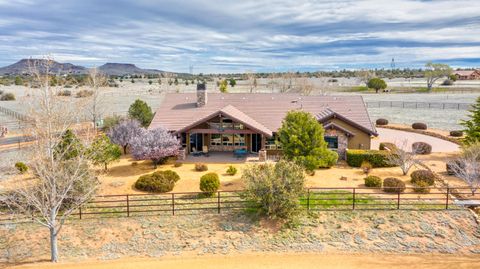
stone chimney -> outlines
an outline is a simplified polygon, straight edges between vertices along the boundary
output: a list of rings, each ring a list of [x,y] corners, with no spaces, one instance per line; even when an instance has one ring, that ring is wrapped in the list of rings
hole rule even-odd
[[[201,107],[206,105],[207,101],[207,95],[206,84],[204,83],[200,83],[202,84],[197,84],[197,107]]]

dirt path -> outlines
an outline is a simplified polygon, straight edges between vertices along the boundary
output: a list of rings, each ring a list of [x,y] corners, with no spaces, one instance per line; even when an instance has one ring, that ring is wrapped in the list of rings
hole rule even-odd
[[[36,268],[40,269],[47,268],[81,269],[79,268],[100,269],[112,268],[119,269],[130,269],[137,268],[150,269],[167,268],[171,269],[198,268],[232,269],[253,268],[275,269],[280,268],[319,268],[319,264],[323,268],[336,269],[357,268],[355,269],[406,268],[426,269],[435,268],[454,268],[458,269],[465,268],[478,268],[479,264],[479,255],[457,256],[459,255],[436,255],[428,254],[420,255],[362,254],[292,254],[253,254],[218,256],[198,257],[185,258],[181,257],[155,259],[149,258],[133,258],[110,261],[94,261],[74,263],[61,263],[54,265],[50,263],[39,263],[19,266],[10,268]]]
[[[371,149],[378,149],[380,142],[388,142],[395,143],[397,146],[402,147],[405,140],[407,141],[407,149],[411,149],[412,143],[417,142],[426,142],[432,146],[432,152],[439,152],[448,153],[455,152],[459,151],[459,145],[442,139],[426,135],[404,131],[382,128],[376,128],[379,134],[378,138],[372,139],[371,144]]]

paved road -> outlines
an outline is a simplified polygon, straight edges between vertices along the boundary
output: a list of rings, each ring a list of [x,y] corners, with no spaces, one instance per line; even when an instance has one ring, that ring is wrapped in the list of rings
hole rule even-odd
[[[445,140],[430,136],[409,132],[398,130],[389,129],[381,128],[377,128],[379,135],[378,137],[372,140],[371,147],[373,149],[378,149],[381,142],[390,142],[394,143],[399,147],[403,146],[405,140],[407,149],[411,149],[412,143],[417,142],[425,142],[432,145],[432,152],[454,152],[459,151],[459,145]]]

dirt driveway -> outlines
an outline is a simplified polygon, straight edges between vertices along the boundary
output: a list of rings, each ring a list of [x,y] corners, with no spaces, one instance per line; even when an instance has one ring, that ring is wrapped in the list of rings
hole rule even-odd
[[[381,142],[388,142],[395,143],[398,147],[402,147],[405,140],[407,149],[411,149],[412,143],[417,142],[425,142],[432,145],[432,152],[440,152],[449,153],[459,151],[459,145],[445,140],[434,137],[416,133],[398,130],[389,129],[383,128],[376,128],[379,135],[377,138],[372,139],[371,149],[378,149]]]
[[[133,258],[110,261],[97,261],[73,263],[61,263],[54,265],[49,263],[33,264],[13,268],[35,268],[40,269],[47,268],[84,269],[82,268],[97,269],[105,269],[109,268],[124,269],[142,268],[147,269],[153,268],[186,269],[197,268],[214,269],[234,269],[253,268],[274,269],[287,268],[291,269],[302,268],[319,268],[320,264],[322,268],[337,269],[341,269],[354,268],[358,269],[409,268],[426,269],[455,268],[478,268],[478,256],[472,255],[465,256],[451,255],[438,255],[426,254],[422,255],[390,254],[316,254],[312,253],[306,254],[300,254],[293,253],[289,254],[253,254],[198,257],[187,258],[183,257],[154,259],[145,259]]]

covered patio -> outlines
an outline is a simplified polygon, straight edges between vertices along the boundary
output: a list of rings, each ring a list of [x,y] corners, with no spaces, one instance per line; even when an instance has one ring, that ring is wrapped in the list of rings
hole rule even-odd
[[[235,156],[232,152],[211,152],[207,155],[203,154],[197,155],[190,154],[186,156],[185,160],[182,161],[182,163],[227,163],[225,164],[234,163],[252,163],[259,162],[259,158],[258,154],[254,153],[249,153],[243,157],[239,157]]]
[[[258,157],[258,153],[266,148],[267,139],[273,137],[273,132],[247,115],[230,105],[229,105],[177,131],[177,135],[181,136],[182,145],[185,151],[186,160],[194,160],[200,157],[211,158],[214,156],[220,160],[221,158],[236,159],[248,159],[254,157]],[[227,153],[225,154],[216,154],[218,153]]]

